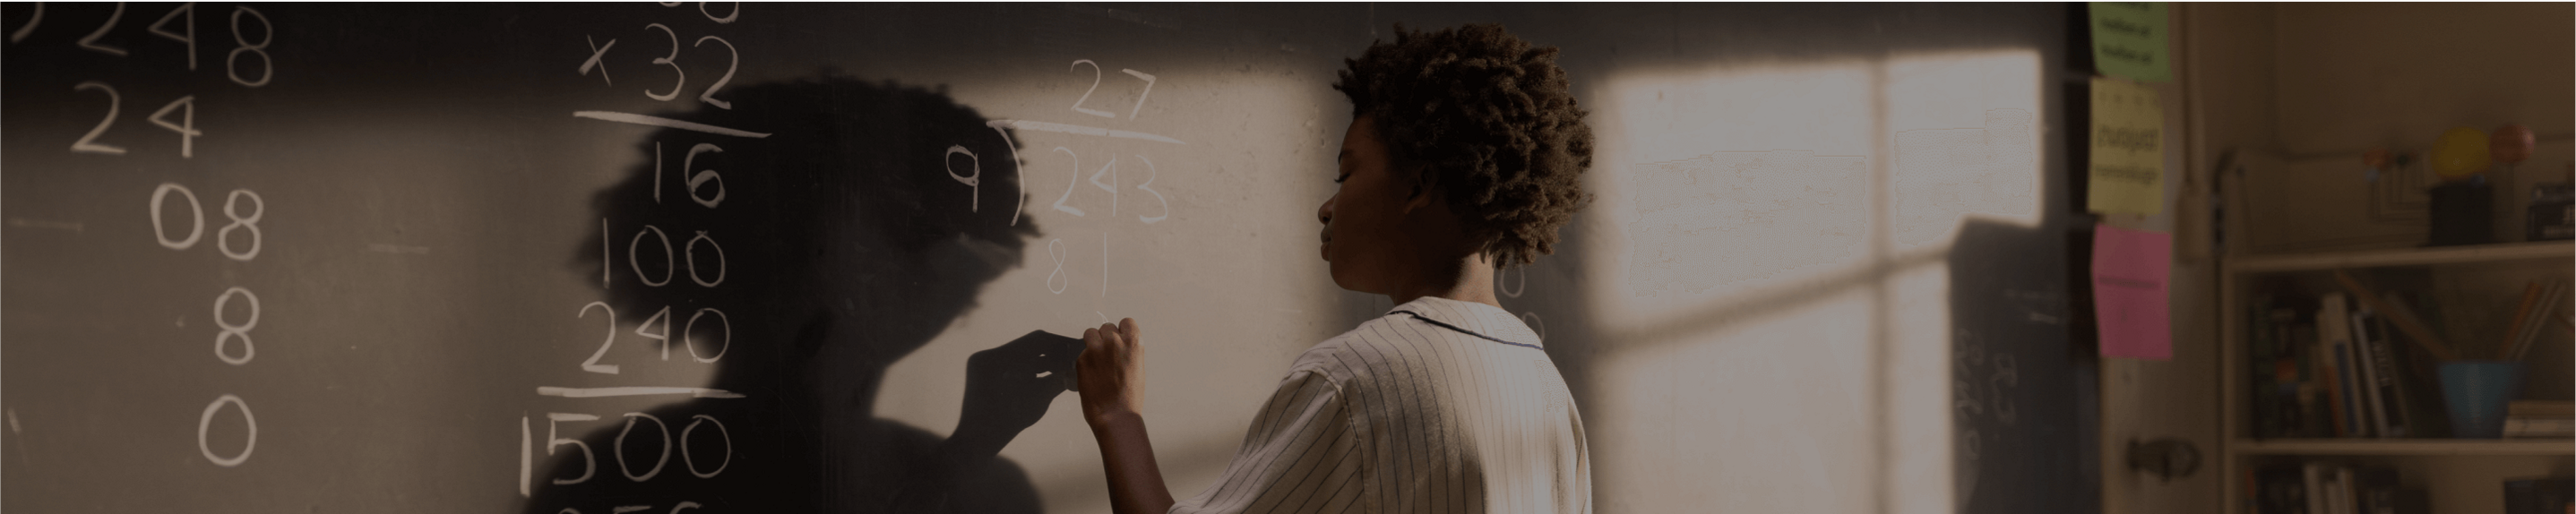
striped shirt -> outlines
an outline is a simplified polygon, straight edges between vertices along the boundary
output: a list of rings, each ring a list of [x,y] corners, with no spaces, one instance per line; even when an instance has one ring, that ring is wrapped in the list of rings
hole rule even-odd
[[[1561,377],[1532,332],[1518,317],[1491,305],[1425,296],[1303,352],[1255,419],[1240,449],[1214,486],[1170,509],[1174,513],[1591,513],[1588,451],[1580,418]]]

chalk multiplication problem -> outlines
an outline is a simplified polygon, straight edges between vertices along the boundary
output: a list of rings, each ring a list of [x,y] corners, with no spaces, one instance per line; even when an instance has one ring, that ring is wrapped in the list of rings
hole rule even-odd
[[[654,305],[632,313],[638,302],[594,301],[567,310],[570,321],[602,330],[600,337],[572,343],[591,348],[586,359],[563,364],[585,374],[620,375],[629,370],[612,349],[638,340],[653,347],[660,361],[683,359],[695,365],[721,365],[732,346],[738,316],[728,313],[717,294],[731,275],[722,232],[706,226],[686,226],[723,209],[757,208],[757,200],[730,194],[722,168],[729,142],[768,137],[767,133],[615,110],[575,110],[574,118],[666,128],[656,138],[690,135],[651,143],[652,188],[640,198],[617,199],[651,206],[666,224],[639,224],[604,216],[598,219],[600,292],[613,298],[667,298],[680,305]],[[714,413],[599,412],[584,399],[648,396],[725,400],[745,398],[741,393],[692,385],[636,384],[607,387],[539,387],[534,391],[543,415],[521,415],[518,493],[528,497],[538,487],[567,488],[577,493],[550,497],[594,497],[577,492],[608,481],[655,484],[716,479],[735,467],[735,433]],[[737,106],[725,91],[739,67],[743,51],[724,36],[742,27],[743,9],[738,3],[671,3],[646,24],[606,27],[577,36],[588,52],[569,56],[565,72],[595,79],[599,103],[626,104],[640,98],[669,105],[659,110],[733,109]],[[617,497],[598,504],[532,506],[562,514],[706,511],[712,499]],[[554,476],[539,474],[538,459],[569,459]],[[721,62],[724,72],[708,81],[687,72]],[[614,427],[614,439],[584,441],[579,434]],[[634,295],[630,288],[661,290],[651,295]],[[650,462],[629,455],[655,455]],[[671,491],[705,490],[678,486]]]

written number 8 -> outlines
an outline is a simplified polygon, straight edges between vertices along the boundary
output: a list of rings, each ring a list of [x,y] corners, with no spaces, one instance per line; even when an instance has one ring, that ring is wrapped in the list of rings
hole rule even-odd
[[[244,365],[255,357],[255,348],[248,332],[258,324],[261,312],[260,302],[257,296],[243,287],[231,287],[218,297],[213,306],[213,320],[221,329],[215,341],[214,351],[220,360],[233,365]],[[249,303],[249,316],[247,320],[237,324],[227,322],[224,316],[227,304],[237,294],[245,297]],[[226,354],[224,350],[226,341],[237,337],[241,339],[243,351],[238,358]]]
[[[274,63],[271,57],[264,51],[274,39],[274,27],[264,15],[249,7],[237,7],[231,16],[231,26],[236,42],[240,45],[229,53],[226,60],[227,74],[231,80],[246,87],[260,87],[266,85],[273,77]],[[250,52],[258,55],[263,65],[257,81],[245,80],[235,68],[235,63],[240,55],[245,52]],[[248,14],[257,19],[262,27],[264,36],[261,41],[255,44],[250,42],[245,38],[241,29],[242,14]]]

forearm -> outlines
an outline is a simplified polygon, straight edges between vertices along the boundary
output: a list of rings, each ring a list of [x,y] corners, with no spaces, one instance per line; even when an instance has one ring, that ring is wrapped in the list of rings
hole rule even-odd
[[[1174,503],[1159,471],[1141,415],[1132,413],[1106,415],[1092,423],[1094,435],[1099,445],[1111,495],[1113,511],[1118,514],[1165,514]]]

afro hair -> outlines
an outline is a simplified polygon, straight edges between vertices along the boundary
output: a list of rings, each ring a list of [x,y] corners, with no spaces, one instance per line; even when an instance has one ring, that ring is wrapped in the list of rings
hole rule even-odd
[[[1594,140],[1564,71],[1555,64],[1558,48],[1533,46],[1494,24],[1478,24],[1431,32],[1410,31],[1398,24],[1394,43],[1376,42],[1338,74],[1335,87],[1353,102],[1354,117],[1369,116],[1401,172],[1427,173],[1447,197],[1451,210],[1461,217],[1469,234],[1501,268],[1530,263],[1538,256],[1552,253],[1559,229],[1592,199],[1582,188],[1582,173],[1590,166]]]

